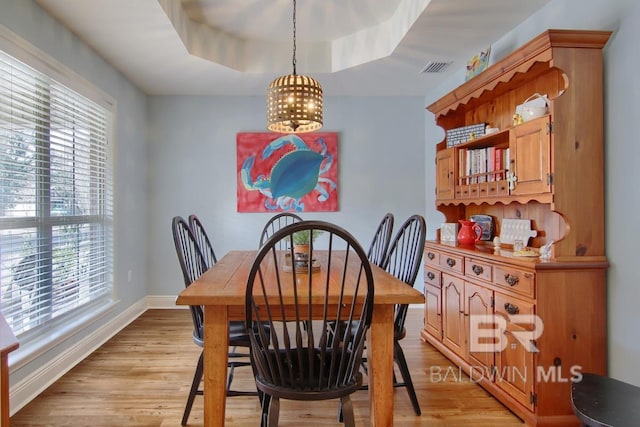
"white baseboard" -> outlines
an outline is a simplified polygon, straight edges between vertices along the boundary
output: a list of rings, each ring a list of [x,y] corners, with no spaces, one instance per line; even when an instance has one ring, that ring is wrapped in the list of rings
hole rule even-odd
[[[176,305],[176,296],[152,296],[154,295],[146,297],[148,309],[185,309],[189,306]]]

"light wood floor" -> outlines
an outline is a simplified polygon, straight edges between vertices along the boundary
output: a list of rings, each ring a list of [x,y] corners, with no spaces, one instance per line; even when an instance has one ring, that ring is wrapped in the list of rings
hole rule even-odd
[[[179,426],[200,349],[191,341],[192,325],[189,310],[149,310],[64,376],[11,418],[11,427],[67,426]],[[419,331],[422,325],[422,310],[411,309],[407,325],[408,335],[402,342],[422,409],[422,416],[418,417],[413,411],[404,388],[395,390],[394,416],[395,426],[433,426],[514,427],[523,425],[520,420],[465,376],[460,376],[447,359],[419,338]],[[281,406],[280,426],[341,426],[336,421],[337,401],[317,402],[292,402],[282,401]],[[225,425],[233,427],[259,426],[259,405],[256,397],[234,397],[227,400]],[[358,425],[368,425],[368,403],[366,391],[360,391],[352,396]],[[255,388],[249,368],[238,368],[234,381],[234,388],[243,389]],[[189,421],[190,426],[203,426],[203,398],[197,395]]]

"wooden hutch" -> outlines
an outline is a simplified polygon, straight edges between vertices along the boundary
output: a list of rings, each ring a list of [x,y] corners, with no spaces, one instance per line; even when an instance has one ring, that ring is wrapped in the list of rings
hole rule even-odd
[[[552,240],[550,260],[516,256],[510,244],[495,248],[491,240],[468,246],[427,240],[425,251],[425,324],[421,336],[462,369],[530,426],[571,426],[579,424],[571,409],[570,394],[571,382],[579,380],[582,372],[606,373],[606,269],[604,220],[603,97],[603,48],[611,33],[606,31],[548,30],[429,106],[438,125],[447,130],[483,123],[500,130],[453,146],[444,140],[436,146],[436,206],[450,224],[477,214],[492,215],[497,237],[504,219],[529,219],[536,234],[527,244],[535,251]],[[468,150],[488,149],[509,151],[509,160],[497,171],[470,175],[463,162]],[[548,114],[519,124],[514,123],[515,108],[536,92],[548,96]],[[478,315],[499,315],[494,324],[477,323]],[[479,350],[477,343],[489,343],[493,351]],[[513,176],[512,189],[507,178]],[[486,338],[478,338],[479,330]]]

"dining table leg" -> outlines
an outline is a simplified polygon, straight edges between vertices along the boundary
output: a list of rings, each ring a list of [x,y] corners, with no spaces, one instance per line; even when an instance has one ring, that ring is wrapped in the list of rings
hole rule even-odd
[[[371,426],[393,426],[393,420],[394,389],[393,384],[393,332],[394,304],[374,305],[371,328],[368,338],[367,352],[369,375],[369,394],[371,421]]]
[[[228,348],[229,326],[227,306],[212,306],[204,305],[204,370],[203,374],[204,382],[204,427],[223,427],[225,422],[226,388],[228,361]]]

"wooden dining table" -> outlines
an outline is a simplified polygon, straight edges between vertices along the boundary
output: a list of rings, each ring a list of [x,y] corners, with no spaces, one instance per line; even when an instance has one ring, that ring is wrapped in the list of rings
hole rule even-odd
[[[236,250],[228,253],[223,257],[197,280],[182,291],[177,298],[176,305],[200,305],[204,307],[204,425],[208,427],[213,426],[223,426],[225,421],[226,389],[228,358],[228,330],[229,320],[245,320],[245,294],[248,276],[257,250]],[[394,310],[396,304],[424,303],[424,297],[422,293],[372,263],[372,269],[375,286],[372,322],[367,340],[367,349],[369,382],[370,422],[372,426],[393,426],[394,388],[393,384]],[[358,262],[355,257],[348,257],[349,262]]]

